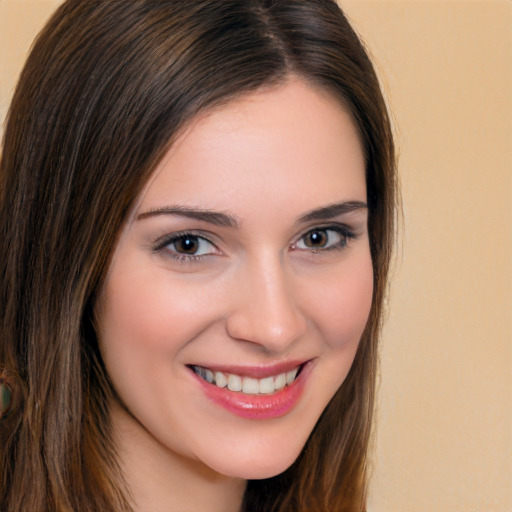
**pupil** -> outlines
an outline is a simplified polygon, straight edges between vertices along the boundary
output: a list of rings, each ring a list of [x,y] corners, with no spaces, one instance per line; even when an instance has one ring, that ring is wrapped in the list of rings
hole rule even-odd
[[[196,252],[198,248],[198,242],[197,238],[193,237],[183,237],[177,242],[176,247],[179,252],[191,254]]]

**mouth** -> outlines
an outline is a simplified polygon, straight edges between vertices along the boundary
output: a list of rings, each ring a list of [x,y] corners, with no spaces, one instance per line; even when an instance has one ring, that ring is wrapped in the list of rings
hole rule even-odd
[[[221,388],[226,388],[231,391],[251,395],[271,395],[291,385],[299,376],[303,368],[306,363],[303,363],[286,372],[282,372],[260,378],[234,373],[230,373],[223,371],[216,371],[212,369],[195,365],[188,366],[195,374],[208,383]]]
[[[201,365],[187,365],[196,381],[200,386],[207,398],[220,407],[237,416],[255,420],[263,420],[282,417],[291,412],[299,403],[305,387],[313,368],[313,360],[303,362],[291,362],[273,365],[269,367],[208,367]]]

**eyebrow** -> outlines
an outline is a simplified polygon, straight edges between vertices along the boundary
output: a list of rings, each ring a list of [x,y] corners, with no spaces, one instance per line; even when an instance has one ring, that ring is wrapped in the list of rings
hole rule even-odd
[[[176,215],[202,221],[222,227],[239,228],[240,222],[233,214],[205,209],[200,209],[183,206],[167,206],[149,210],[138,215],[136,220],[141,220],[155,216],[166,215]],[[321,220],[327,220],[356,211],[369,208],[366,203],[361,201],[347,201],[345,202],[335,203],[327,206],[318,208],[306,213],[298,219],[298,223],[302,223]]]
[[[299,218],[299,222],[301,223],[313,221],[326,220],[330,219],[353,212],[361,210],[367,210],[368,208],[367,203],[360,201],[347,201],[345,202],[336,203],[310,211]]]
[[[238,228],[240,224],[237,218],[231,214],[203,209],[192,208],[184,206],[172,206],[168,207],[163,207],[149,210],[138,215],[136,220],[140,220],[155,216],[164,215],[176,215],[202,221],[210,223],[219,226],[225,227]]]

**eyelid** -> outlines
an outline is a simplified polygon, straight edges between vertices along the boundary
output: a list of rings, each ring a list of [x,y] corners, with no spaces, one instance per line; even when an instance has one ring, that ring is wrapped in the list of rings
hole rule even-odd
[[[357,238],[359,236],[353,228],[343,223],[332,223],[325,225],[316,225],[309,228],[296,238],[294,242],[290,245],[292,249],[296,249],[298,243],[305,237],[312,232],[317,231],[333,231],[341,235],[345,239],[345,243],[341,246],[336,244],[323,248],[324,247],[301,249],[297,249],[306,252],[320,252],[327,251],[331,249],[343,249],[346,245],[348,240]]]
[[[175,232],[165,235],[157,239],[153,245],[153,252],[158,253],[163,251],[169,245],[183,238],[188,236],[200,239],[206,241],[216,249],[212,251],[212,255],[216,252],[221,253],[217,246],[206,233],[202,231],[188,230],[182,230],[184,231]],[[182,259],[191,260],[198,259],[207,255],[191,255],[176,253],[171,252],[173,251],[167,251],[171,256],[181,260]]]

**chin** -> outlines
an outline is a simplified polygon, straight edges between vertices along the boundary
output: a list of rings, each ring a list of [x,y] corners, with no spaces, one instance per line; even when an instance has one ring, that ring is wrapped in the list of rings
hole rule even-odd
[[[302,449],[302,446],[293,450],[281,451],[281,453],[274,452],[267,454],[263,454],[260,452],[254,456],[248,453],[243,457],[238,457],[237,460],[227,460],[220,464],[211,465],[209,466],[218,473],[226,476],[248,480],[257,480],[270,478],[276,476],[285,471],[292,465],[300,454]]]

